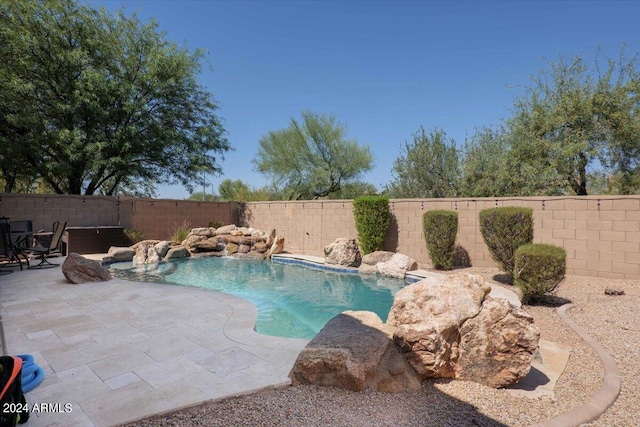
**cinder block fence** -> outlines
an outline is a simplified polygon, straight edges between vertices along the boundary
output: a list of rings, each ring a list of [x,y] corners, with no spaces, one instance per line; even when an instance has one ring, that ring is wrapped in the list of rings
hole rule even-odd
[[[423,266],[428,267],[430,262],[422,230],[422,216],[427,210],[438,209],[457,210],[459,215],[458,245],[460,255],[474,266],[487,267],[495,266],[479,231],[478,214],[483,209],[499,206],[521,206],[533,208],[534,242],[558,245],[566,248],[568,274],[613,278],[640,279],[640,196],[583,196],[579,197],[549,197],[454,199],[401,199],[391,200],[392,223],[387,235],[386,249],[404,253],[418,260]],[[186,221],[193,227],[206,226],[212,221],[240,224],[263,229],[276,228],[278,234],[285,236],[285,249],[291,252],[322,256],[324,247],[338,237],[356,237],[352,203],[348,200],[256,202],[246,203],[204,202],[68,195],[29,195],[0,193],[0,216],[8,216],[15,220],[32,219],[35,229],[49,229],[54,220],[67,220],[70,226],[119,226],[141,230],[148,238],[166,239],[176,227]]]

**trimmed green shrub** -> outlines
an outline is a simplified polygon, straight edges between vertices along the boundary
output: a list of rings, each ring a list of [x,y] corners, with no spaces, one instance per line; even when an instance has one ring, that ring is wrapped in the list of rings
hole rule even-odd
[[[353,210],[356,226],[359,245],[363,254],[366,254],[383,249],[386,238],[386,234],[389,226],[391,217],[388,198],[381,196],[362,196],[353,200]]]
[[[514,259],[516,250],[522,245],[532,243],[533,239],[533,226],[532,209],[521,207],[499,207],[482,210],[479,215],[480,225],[480,231],[492,257],[498,264],[503,271],[512,274],[514,269]]]
[[[458,212],[454,211],[440,210],[431,210],[423,214],[423,232],[432,263],[435,268],[441,270],[451,270],[453,267],[455,248],[455,242],[457,233],[458,221]]]
[[[215,229],[222,227],[224,224],[220,221],[211,221],[208,223],[208,227],[213,228],[217,228]]]
[[[566,270],[566,251],[564,248],[545,244],[528,244],[519,247],[516,252],[515,256],[514,279],[514,284],[520,288],[522,292],[522,302],[527,303],[534,302],[547,292],[551,292],[564,277]]]

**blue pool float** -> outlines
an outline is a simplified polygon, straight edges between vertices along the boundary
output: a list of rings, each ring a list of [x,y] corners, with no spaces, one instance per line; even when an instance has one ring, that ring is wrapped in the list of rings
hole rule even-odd
[[[23,360],[21,383],[22,381],[22,387],[23,393],[27,393],[40,384],[43,380],[45,375],[44,370],[40,366],[36,364],[32,355],[26,354],[17,355]]]

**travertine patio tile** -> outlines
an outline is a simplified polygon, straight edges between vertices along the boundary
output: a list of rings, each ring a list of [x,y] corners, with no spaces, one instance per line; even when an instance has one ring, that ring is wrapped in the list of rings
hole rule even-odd
[[[115,343],[119,342],[124,343],[130,343],[139,341],[150,337],[149,335],[141,332],[125,321],[117,321],[106,325],[105,329],[91,336],[93,340],[99,343]]]
[[[113,390],[120,388],[138,381],[142,380],[141,378],[132,372],[128,372],[109,379],[104,382]]]
[[[130,346],[123,347],[119,353],[88,364],[88,367],[98,375],[101,379],[106,380],[148,365],[156,363],[154,359],[140,350]]]
[[[111,355],[120,353],[120,345],[101,343],[97,343],[93,341],[82,341],[76,343],[60,346],[59,348],[51,349],[42,352],[43,356],[49,360],[51,366],[54,371],[58,372],[78,366],[94,362],[105,358]]]
[[[208,396],[197,388],[182,384],[173,384],[169,387],[157,389],[152,389],[144,381],[139,381],[116,390],[111,391],[101,398],[86,400],[81,406],[98,427],[114,425],[143,418],[173,407],[180,408],[207,401]]]
[[[77,404],[88,396],[98,396],[103,394],[110,390],[108,386],[90,369],[87,366],[84,365],[59,372],[54,376],[60,381],[44,383],[47,379],[41,384],[26,395],[32,402],[67,403]]]
[[[82,325],[92,321],[92,320],[89,316],[82,314],[84,315],[77,315],[65,317],[60,316],[56,319],[38,320],[26,324],[21,327],[23,331],[28,334],[34,332],[45,330],[52,330],[54,331],[62,329],[66,327],[73,326]]]
[[[54,334],[18,342],[7,342],[7,349],[10,354],[14,354],[31,353],[38,350],[46,350],[59,347],[59,346],[65,344]]]
[[[275,368],[271,365],[263,362],[253,365],[242,370],[236,371],[227,377],[219,378],[213,382],[208,382],[197,386],[205,393],[211,398],[216,399],[223,397],[244,395],[261,390],[289,385],[291,381],[287,376],[286,371]]]
[[[165,385],[179,380],[189,375],[196,373],[205,373],[206,369],[202,366],[190,360],[184,356],[180,356],[174,358],[141,367],[133,371],[137,375],[154,388],[159,388]]]
[[[29,420],[25,426],[32,427],[67,427],[71,426],[78,427],[94,427],[95,425],[81,408],[79,404],[72,404],[70,408],[71,412],[45,412],[31,413]]]
[[[213,291],[161,284],[128,282],[116,279],[100,284],[68,285],[57,268],[46,271],[29,270],[20,275],[5,276],[0,291],[0,306],[10,354],[31,353],[45,372],[45,380],[26,396],[31,402],[72,403],[72,412],[34,416],[28,425],[100,426],[132,421],[147,416],[198,404],[211,399],[243,394],[288,383],[286,360],[294,360],[301,346],[300,341],[261,336],[252,330],[257,312],[253,305],[236,297]],[[233,341],[240,336],[241,343]]]
[[[163,361],[183,354],[203,349],[203,347],[187,339],[183,338],[176,339],[172,337],[168,337],[164,335],[160,335],[156,336],[153,336],[147,339],[141,340],[131,344],[131,345],[147,354],[157,361]]]
[[[215,373],[221,377],[229,376],[230,374],[255,364],[263,362],[260,358],[236,346],[216,353],[212,356],[197,363],[205,367],[210,371]]]
[[[27,338],[31,340],[48,336],[55,335],[53,331],[49,330],[41,330],[37,332],[27,333]]]

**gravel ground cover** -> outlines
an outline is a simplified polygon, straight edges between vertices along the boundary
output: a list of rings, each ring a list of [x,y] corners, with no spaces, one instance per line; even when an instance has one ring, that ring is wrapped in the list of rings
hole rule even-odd
[[[567,276],[552,296],[546,299],[542,305],[524,307],[534,318],[541,331],[542,338],[568,347],[572,350],[566,369],[556,384],[555,397],[528,398],[514,395],[505,390],[495,390],[472,382],[444,380],[426,381],[419,392],[390,394],[376,392],[356,393],[338,389],[308,386],[290,387],[212,403],[146,419],[129,425],[134,426],[329,426],[524,426],[550,418],[579,406],[596,393],[602,382],[603,374],[599,358],[557,317],[556,307],[570,301],[576,306],[568,312],[572,318],[605,348],[616,360],[622,376],[622,390],[615,404],[590,426],[634,426],[639,424],[640,380],[640,283],[635,280],[616,280],[575,276]],[[482,274],[492,285],[504,286],[494,282],[498,270],[473,268],[466,271]],[[605,289],[624,291],[624,295],[605,295]]]

